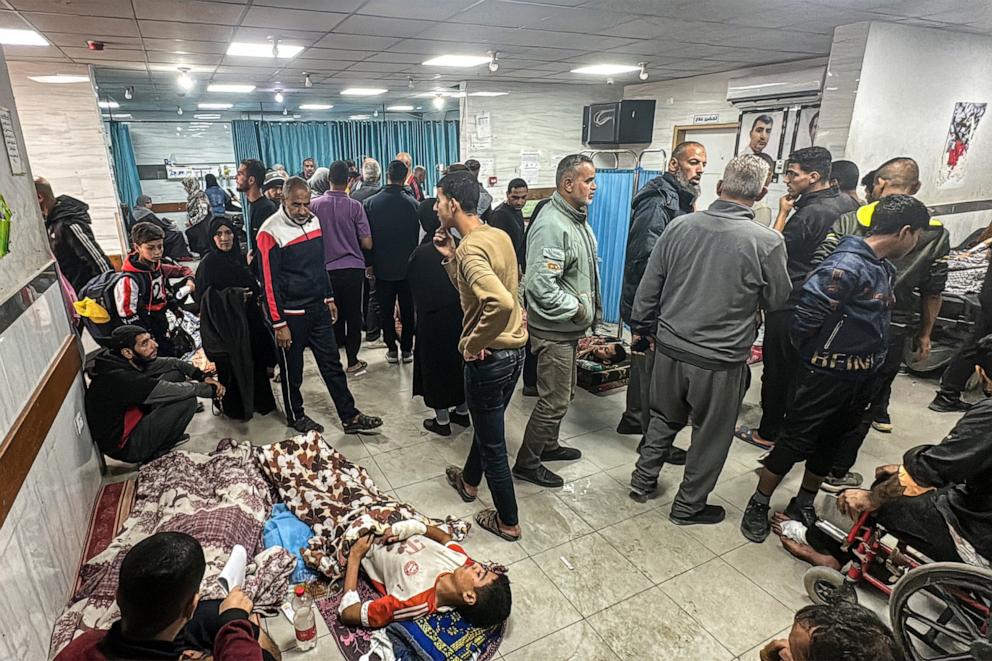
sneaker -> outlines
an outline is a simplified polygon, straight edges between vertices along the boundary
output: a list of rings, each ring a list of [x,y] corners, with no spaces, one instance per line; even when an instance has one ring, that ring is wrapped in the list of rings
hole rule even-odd
[[[304,434],[313,431],[320,433],[324,433],[324,427],[320,424],[305,415],[303,415],[290,425],[301,434]]]
[[[512,475],[521,480],[535,484],[539,486],[554,488],[563,486],[564,480],[559,476],[548,469],[544,465],[539,465],[536,469],[528,470],[513,468]]]
[[[855,472],[848,472],[844,475],[839,477],[831,475],[826,476],[821,484],[820,489],[829,493],[838,493],[846,489],[860,487],[863,482],[863,476]]]
[[[524,385],[522,392],[523,396],[528,397],[538,397],[538,392],[536,386],[528,386]]]
[[[346,373],[350,376],[357,376],[365,374],[367,371],[367,362],[359,360],[356,364],[348,366],[346,369]]]
[[[410,363],[414,361],[414,356],[412,351],[402,351],[402,363]]]
[[[430,432],[446,437],[451,436],[451,429],[450,424],[442,424],[438,422],[436,418],[432,418],[423,420],[423,427]]]
[[[450,420],[455,424],[463,427],[467,427],[471,426],[471,420],[469,414],[461,414],[453,411],[449,413]]]
[[[397,364],[399,361],[398,354],[396,350],[387,350],[386,355],[386,359],[387,363],[393,364]]]
[[[752,495],[747,505],[743,515],[740,527],[741,532],[745,538],[754,543],[762,543],[768,536],[771,530],[771,526],[769,520],[769,505],[763,504],[756,501]]]
[[[795,497],[789,501],[784,513],[790,518],[803,523],[808,529],[812,529],[816,522],[817,516],[815,509],[812,505],[804,506],[799,506]]]
[[[884,433],[891,433],[893,429],[893,426],[890,418],[888,414],[883,414],[871,422],[871,427],[877,431]]]
[[[623,417],[618,424],[616,431],[618,434],[625,435],[639,435],[643,433],[641,426],[639,423],[632,422]]]
[[[669,513],[669,520],[678,525],[716,524],[722,522],[725,518],[726,513],[724,507],[713,505],[705,505],[702,510],[692,515],[686,516],[682,516]]]
[[[351,421],[343,424],[344,432],[348,434],[353,434],[374,433],[373,430],[383,425],[382,419],[376,416],[370,416],[360,413]]]
[[[582,455],[581,451],[575,448],[560,446],[552,450],[547,450],[541,453],[541,461],[570,461],[579,459]]]
[[[932,402],[928,406],[929,409],[936,412],[964,412],[970,409],[971,405],[960,399],[960,396],[953,398],[942,393],[938,393]]]

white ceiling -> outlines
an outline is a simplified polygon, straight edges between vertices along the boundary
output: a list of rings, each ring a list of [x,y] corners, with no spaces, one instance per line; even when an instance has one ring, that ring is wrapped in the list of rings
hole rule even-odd
[[[411,100],[412,95],[471,79],[499,92],[501,83],[524,82],[604,84],[604,79],[569,73],[570,69],[589,63],[647,64],[653,81],[827,55],[835,26],[868,20],[884,20],[951,30],[992,34],[992,3],[988,0],[816,0],[673,0],[245,0],[0,0],[0,27],[38,29],[52,44],[47,47],[5,47],[7,59],[95,64],[101,96],[108,95],[121,104],[120,112],[163,109],[180,104],[191,112],[198,101],[234,102],[236,111],[258,110],[260,101],[267,112],[282,109],[272,99],[274,88],[284,89],[290,112],[302,103],[333,103],[339,110],[371,108],[371,103],[412,103],[428,107],[430,99]],[[226,56],[230,41],[261,42],[274,37],[306,49],[291,60]],[[485,64],[469,69],[425,67],[420,63],[432,56],[449,53],[483,55],[490,50],[499,51],[500,71],[491,75]],[[350,86],[389,87],[390,93],[371,102],[339,97],[340,90]],[[248,95],[208,93],[205,86],[210,82],[252,82],[259,89]],[[198,83],[193,92],[181,99],[175,80],[179,66],[189,66]],[[107,44],[101,53],[86,49],[88,38]],[[636,73],[616,77],[618,84],[637,82]],[[303,89],[303,72],[310,72],[314,88]],[[123,87],[135,87],[134,101],[124,100]],[[408,77],[414,77],[416,88],[408,89]]]

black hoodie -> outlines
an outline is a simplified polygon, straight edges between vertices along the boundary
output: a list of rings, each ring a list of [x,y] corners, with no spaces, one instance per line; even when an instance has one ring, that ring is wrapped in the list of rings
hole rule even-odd
[[[61,271],[76,291],[81,290],[89,280],[103,272],[115,270],[107,257],[96,241],[91,226],[91,221],[86,203],[66,195],[61,195],[55,199],[55,204],[45,220],[51,248]]]

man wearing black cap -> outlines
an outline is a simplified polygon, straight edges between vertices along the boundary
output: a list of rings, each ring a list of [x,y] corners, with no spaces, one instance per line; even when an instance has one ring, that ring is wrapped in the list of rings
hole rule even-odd
[[[189,438],[185,431],[195,412],[198,398],[223,398],[225,391],[223,385],[191,364],[175,358],[158,357],[158,345],[150,333],[140,326],[126,325],[114,329],[110,339],[113,349],[105,349],[97,354],[91,372],[92,380],[85,397],[85,407],[92,435],[103,453],[115,459],[131,463],[143,463],[163,455]]]

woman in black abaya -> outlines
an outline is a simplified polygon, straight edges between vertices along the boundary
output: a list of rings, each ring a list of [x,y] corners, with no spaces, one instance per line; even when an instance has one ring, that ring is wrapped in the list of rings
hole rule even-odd
[[[195,275],[195,297],[200,306],[201,334],[205,354],[217,366],[218,378],[227,390],[222,405],[224,414],[230,418],[249,420],[255,411],[263,415],[275,410],[275,402],[268,380],[268,371],[276,364],[273,341],[264,321],[260,305],[260,286],[249,270],[229,220],[221,217],[211,220],[209,228],[210,250],[201,261]]]
[[[444,436],[451,435],[450,422],[469,427],[469,416],[464,394],[463,361],[458,346],[462,324],[462,312],[458,293],[441,264],[442,258],[431,242],[440,222],[434,209],[435,199],[429,198],[419,205],[420,224],[426,233],[419,247],[411,254],[407,274],[416,311],[416,340],[414,355],[413,394],[423,396],[425,404],[434,410],[435,418],[424,420],[423,425],[429,431]]]

